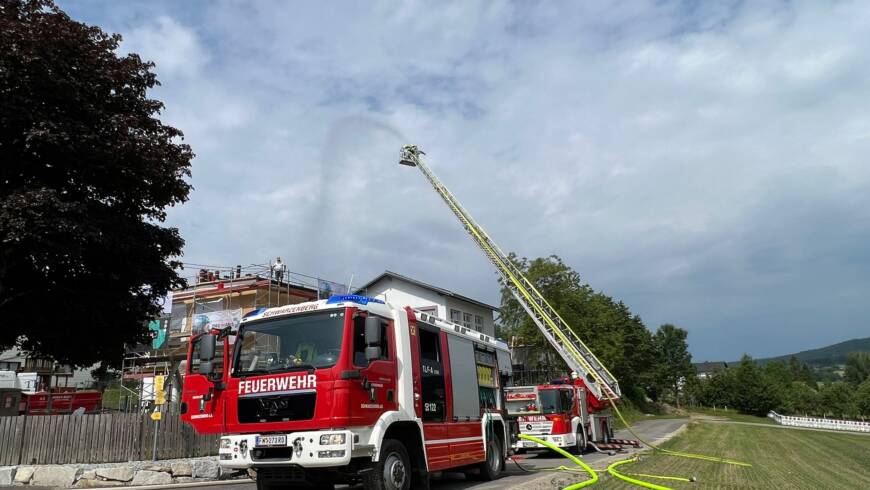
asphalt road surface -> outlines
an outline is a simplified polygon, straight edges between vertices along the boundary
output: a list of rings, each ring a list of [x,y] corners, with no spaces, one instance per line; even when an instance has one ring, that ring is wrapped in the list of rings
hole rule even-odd
[[[540,477],[540,473],[527,473],[519,469],[514,463],[507,461],[504,476],[497,481],[489,482],[479,482],[466,480],[464,475],[456,473],[442,473],[433,475],[431,486],[432,490],[463,490],[467,489],[482,490],[507,489]],[[688,419],[652,419],[639,422],[634,427],[636,432],[646,440],[653,442],[669,435],[687,423]],[[523,459],[518,461],[522,466],[531,470],[556,467],[569,464],[562,456],[551,455],[546,452],[536,451],[522,455]],[[192,489],[211,488],[215,490],[256,490],[256,485],[252,482],[241,482],[237,484],[228,484],[222,481],[222,484],[206,484],[199,486],[185,486],[186,489]],[[594,467],[599,467],[596,463],[602,461],[608,455],[596,453],[587,453],[582,456],[584,461]],[[617,431],[616,438],[632,439],[634,437],[627,431]],[[338,489],[349,489],[345,486],[337,486]],[[352,487],[356,490],[362,487]],[[629,451],[623,454],[628,454],[633,451]]]

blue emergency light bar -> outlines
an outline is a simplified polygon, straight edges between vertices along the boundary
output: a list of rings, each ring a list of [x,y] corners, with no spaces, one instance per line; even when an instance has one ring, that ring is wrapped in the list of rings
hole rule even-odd
[[[352,302],[364,305],[371,303],[385,304],[385,302],[381,300],[363,296],[350,294],[352,295],[333,295],[327,300],[327,304],[335,304],[345,302]]]
[[[260,307],[253,310],[244,315],[243,318],[247,318],[259,315],[266,311],[268,308],[264,307]]]

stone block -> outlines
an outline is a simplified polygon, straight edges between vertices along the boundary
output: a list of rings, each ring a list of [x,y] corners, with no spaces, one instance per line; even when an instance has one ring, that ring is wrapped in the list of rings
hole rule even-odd
[[[124,482],[119,481],[105,480],[92,479],[86,478],[79,479],[74,488],[100,488],[119,487],[124,485]]]
[[[20,466],[17,470],[14,477],[14,482],[17,483],[25,484],[29,483],[34,473],[36,468],[32,466]]]
[[[219,464],[216,459],[212,459],[198,459],[193,461],[192,468],[192,476],[198,478],[216,479],[219,478],[220,472]]]
[[[136,472],[131,485],[153,485],[172,484],[172,478],[170,474],[162,471],[141,470]]]
[[[11,486],[16,472],[16,467],[4,467],[0,469],[0,486]]]
[[[178,483],[193,483],[205,481],[206,480],[191,477],[189,476],[181,476],[183,477],[179,477],[175,478],[175,482]]]
[[[33,475],[31,484],[35,486],[41,486],[57,488],[68,488],[72,486],[80,468],[71,466],[49,465],[51,466],[41,466],[37,467]]]
[[[106,480],[111,480],[123,482],[127,482],[132,480],[134,476],[134,470],[130,467],[123,466],[121,467],[116,467],[98,468],[95,470],[96,476]]]
[[[188,477],[192,476],[192,468],[190,463],[182,461],[182,462],[171,463],[171,471],[174,477]]]

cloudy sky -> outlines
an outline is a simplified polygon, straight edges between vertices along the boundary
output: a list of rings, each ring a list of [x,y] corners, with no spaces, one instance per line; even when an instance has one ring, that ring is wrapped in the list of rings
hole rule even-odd
[[[192,199],[169,215],[186,240],[185,262],[223,265],[262,263],[280,254],[294,271],[357,284],[388,268],[497,305],[495,273],[418,171],[395,164],[402,144],[413,143],[426,150],[432,168],[505,250],[531,257],[559,254],[594,287],[625,301],[652,328],[669,321],[687,329],[695,360],[734,359],[745,351],[755,356],[782,354],[870,334],[870,164],[870,4],[863,2],[466,2],[165,2],[65,1],[60,3],[72,17],[124,35],[124,48],[156,62],[162,86],[152,94],[166,103],[164,121],[182,129],[195,152]]]

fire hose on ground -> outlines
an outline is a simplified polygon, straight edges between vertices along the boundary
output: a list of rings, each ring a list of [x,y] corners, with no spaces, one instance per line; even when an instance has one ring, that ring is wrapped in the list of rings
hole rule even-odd
[[[627,464],[637,462],[638,458],[634,457],[614,462],[605,469],[594,469],[577,457],[550,442],[528,435],[520,434],[519,438],[538,443],[552,450],[574,462],[579,468],[573,468],[564,466],[538,470],[531,470],[524,468],[514,460],[515,464],[522,470],[526,472],[545,471],[560,471],[580,473],[586,472],[591,479],[567,486],[562,490],[574,490],[593,485],[599,481],[598,473],[606,472],[612,476],[631,484],[655,490],[674,490],[669,487],[634,478],[633,476],[666,480],[686,482],[693,482],[697,479],[674,476],[639,473],[623,473],[617,470],[617,467]],[[665,452],[671,455],[684,457],[701,456],[693,459],[714,460],[718,462],[728,462],[728,464],[738,464],[742,466],[751,466],[750,464],[702,455],[697,455],[660,449],[645,442],[643,442],[654,449]]]

